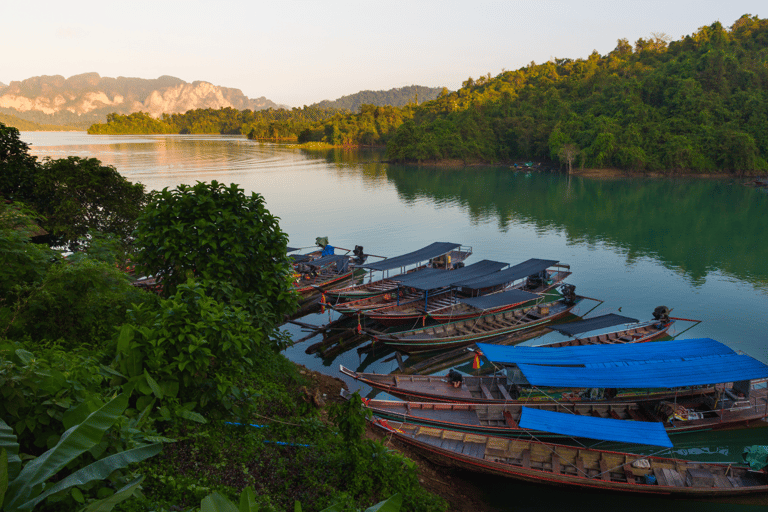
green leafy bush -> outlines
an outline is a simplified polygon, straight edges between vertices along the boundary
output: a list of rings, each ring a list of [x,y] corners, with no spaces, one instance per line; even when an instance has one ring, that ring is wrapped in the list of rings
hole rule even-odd
[[[199,182],[194,186],[179,185],[174,191],[167,189],[154,193],[139,221],[135,235],[138,250],[135,259],[138,270],[161,278],[164,297],[171,297],[189,277],[194,276],[204,281],[210,295],[217,300],[245,308],[252,316],[253,323],[269,338],[276,334],[275,326],[282,323],[284,316],[294,312],[297,306],[297,299],[291,285],[291,262],[286,253],[287,235],[280,229],[277,218],[270,214],[261,195],[253,193],[248,197],[235,183],[227,187],[213,180],[210,184]],[[285,339],[274,338],[273,348],[277,350],[283,347]]]

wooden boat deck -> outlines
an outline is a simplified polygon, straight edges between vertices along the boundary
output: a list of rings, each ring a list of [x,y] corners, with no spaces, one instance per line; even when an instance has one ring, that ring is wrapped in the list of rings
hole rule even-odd
[[[731,465],[703,463],[570,446],[528,440],[503,438],[416,425],[388,420],[376,424],[401,440],[458,466],[528,481],[630,492],[700,496],[733,495],[768,491],[768,475],[764,472],[753,472],[745,468]],[[656,482],[652,483],[646,478],[650,475],[655,476]]]

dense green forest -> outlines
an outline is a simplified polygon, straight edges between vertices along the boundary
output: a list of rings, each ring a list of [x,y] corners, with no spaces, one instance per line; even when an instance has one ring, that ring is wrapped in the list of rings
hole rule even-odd
[[[145,113],[139,112],[127,115],[109,114],[106,124],[95,124],[89,128],[88,134],[190,134],[243,134],[252,139],[291,140],[302,142],[322,142],[333,145],[384,145],[403,122],[411,117],[415,105],[401,107],[363,105],[355,115],[343,110],[332,110],[313,107],[255,111],[246,110],[240,111],[231,108],[191,110],[183,114],[164,115],[158,120]]]
[[[576,166],[644,171],[745,172],[766,172],[768,163],[768,22],[746,14],[726,30],[718,21],[672,43],[664,33],[636,41],[633,45],[623,38],[608,55],[592,54],[584,59],[561,59],[477,79],[468,79],[460,90],[424,104],[416,110],[413,121],[404,124],[387,146],[388,158],[399,161],[455,160],[496,162],[517,159],[549,159]]]
[[[367,420],[359,395],[346,402],[335,395],[324,400],[317,377],[299,369],[280,353],[292,340],[279,326],[297,307],[292,261],[286,253],[287,237],[259,194],[246,195],[236,184],[205,183],[148,193],[96,159],[75,157],[38,161],[19,137],[19,130],[0,124],[0,510],[132,512],[203,510],[317,511],[336,504],[332,510],[357,510],[386,499],[388,510],[443,512],[447,504],[421,488],[414,463],[363,436]],[[160,279],[160,286],[136,287],[136,276],[153,275]]]
[[[354,94],[343,96],[335,100],[323,100],[310,106],[323,109],[342,109],[352,112],[358,112],[361,106],[368,105],[401,107],[412,104],[417,104],[435,99],[442,93],[448,93],[444,88],[433,88],[414,85],[382,91],[365,90]]]

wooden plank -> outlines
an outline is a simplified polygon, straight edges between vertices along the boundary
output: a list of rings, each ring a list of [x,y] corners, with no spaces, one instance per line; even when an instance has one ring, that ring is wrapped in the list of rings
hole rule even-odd
[[[662,472],[663,472],[669,485],[680,487],[685,487],[685,482],[680,473],[674,469],[662,468]]]
[[[637,421],[643,421],[643,418],[639,415],[637,411],[630,407],[631,408],[627,408],[627,412],[632,419],[632,420]]]
[[[660,486],[669,486],[673,485],[668,481],[666,476],[663,470],[663,468],[654,468],[653,473],[657,480]]]
[[[629,463],[623,465],[623,469],[625,476],[626,479],[628,483],[636,483],[635,475],[634,474],[632,470],[631,464],[627,464]]]
[[[526,449],[522,451],[522,467],[530,469],[531,467],[531,453],[529,449]]]
[[[599,461],[600,474],[600,478],[605,481],[609,481],[610,479],[610,475],[608,469],[608,465],[605,459],[601,458]]]
[[[561,474],[561,467],[560,458],[557,454],[553,454],[552,457],[552,472],[557,475]]]
[[[577,473],[578,476],[588,477],[587,473],[585,471],[584,464],[584,460],[579,456],[577,456],[575,460],[576,463]]]
[[[511,414],[508,410],[504,410],[503,415],[505,421],[508,426],[515,429],[520,428],[518,424],[514,419]]]
[[[494,398],[490,391],[487,387],[484,382],[480,381],[480,388],[484,397],[489,400],[493,400]]]
[[[729,479],[725,475],[715,474],[714,477],[714,483],[715,487],[724,488],[732,488],[733,486]]]
[[[499,383],[497,383],[497,388],[502,396],[505,400],[511,401],[513,400],[511,396],[503,385]]]

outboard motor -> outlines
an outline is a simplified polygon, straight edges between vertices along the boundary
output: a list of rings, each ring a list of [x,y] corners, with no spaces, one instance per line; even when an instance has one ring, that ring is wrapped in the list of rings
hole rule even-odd
[[[561,285],[561,293],[566,303],[570,304],[574,303],[576,298],[575,289],[575,285],[567,284]]]
[[[352,253],[356,256],[352,260],[354,264],[358,265],[362,265],[366,260],[368,256],[364,254],[364,250],[363,246],[356,245]]]
[[[665,322],[669,321],[670,308],[664,306],[659,306],[654,309],[653,314],[653,318],[657,321]]]

